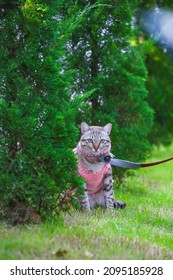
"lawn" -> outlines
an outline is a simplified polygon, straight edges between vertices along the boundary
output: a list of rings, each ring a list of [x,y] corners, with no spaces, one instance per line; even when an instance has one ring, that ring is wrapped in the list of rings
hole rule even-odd
[[[135,171],[135,176],[127,179],[123,186],[115,190],[117,200],[121,199],[127,203],[126,209],[122,210],[116,210],[112,213],[103,209],[96,209],[88,213],[79,211],[72,210],[68,213],[57,219],[36,225],[29,225],[9,227],[3,222],[0,227],[0,259],[173,259],[173,160],[165,164]],[[148,161],[160,160],[173,155],[173,146],[166,147],[162,147],[153,150],[152,156]]]

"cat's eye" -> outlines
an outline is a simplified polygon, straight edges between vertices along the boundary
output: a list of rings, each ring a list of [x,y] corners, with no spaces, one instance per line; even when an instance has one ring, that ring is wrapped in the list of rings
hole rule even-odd
[[[93,142],[93,139],[90,138],[86,140],[86,142],[91,143]]]
[[[108,142],[108,140],[102,139],[101,138],[100,143],[104,144]]]

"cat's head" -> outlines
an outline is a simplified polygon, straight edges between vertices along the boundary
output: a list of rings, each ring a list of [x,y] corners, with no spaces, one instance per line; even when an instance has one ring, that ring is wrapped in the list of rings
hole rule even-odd
[[[87,123],[83,122],[81,124],[81,131],[82,135],[80,141],[80,146],[83,152],[91,154],[95,154],[95,155],[103,153],[109,149],[110,149],[111,143],[110,137],[109,136],[111,131],[112,125],[111,123],[108,124],[102,127],[98,126],[89,126]]]

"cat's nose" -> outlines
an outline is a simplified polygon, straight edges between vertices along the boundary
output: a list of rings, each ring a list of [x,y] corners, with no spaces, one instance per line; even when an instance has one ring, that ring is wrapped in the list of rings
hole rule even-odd
[[[96,151],[99,149],[99,144],[93,143],[93,146]]]

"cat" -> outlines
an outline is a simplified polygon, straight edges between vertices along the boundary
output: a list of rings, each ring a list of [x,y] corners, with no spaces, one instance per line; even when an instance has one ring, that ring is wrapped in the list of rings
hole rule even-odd
[[[114,194],[112,174],[112,169],[110,164],[100,161],[99,158],[100,155],[108,155],[113,156],[110,152],[111,146],[111,141],[109,136],[112,128],[111,122],[103,127],[99,126],[89,126],[86,122],[82,122],[80,128],[81,126],[81,132],[82,134],[79,142],[77,146],[73,151],[76,153],[78,162],[78,175],[85,179],[84,190],[84,195],[80,201],[80,203],[84,209],[89,210],[96,206],[101,206],[112,209],[117,208],[123,208],[127,205],[123,201],[119,200],[114,201]]]

